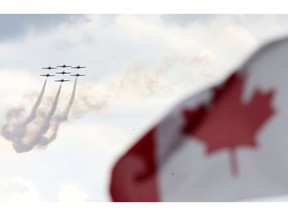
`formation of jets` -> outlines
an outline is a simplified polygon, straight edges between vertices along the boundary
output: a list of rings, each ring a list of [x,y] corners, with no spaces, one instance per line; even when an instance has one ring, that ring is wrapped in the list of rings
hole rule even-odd
[[[59,66],[53,67],[49,66],[47,67],[42,67],[42,69],[48,69],[46,70],[56,69],[60,67],[64,69],[65,68],[78,69],[87,68],[84,66],[75,66],[69,65],[71,66],[67,65],[64,64]],[[56,72],[56,74],[60,74],[64,75],[67,74],[71,74],[70,76],[74,76],[78,78],[80,76],[85,76],[85,74],[81,74],[77,73],[78,74],[72,74],[70,73],[72,72],[67,72],[64,71],[60,72]],[[67,82],[71,80],[62,79],[58,79],[60,80],[55,80],[55,82]],[[55,76],[57,75],[53,75],[48,73],[46,74],[42,74],[39,76],[46,76],[47,78],[51,76]]]

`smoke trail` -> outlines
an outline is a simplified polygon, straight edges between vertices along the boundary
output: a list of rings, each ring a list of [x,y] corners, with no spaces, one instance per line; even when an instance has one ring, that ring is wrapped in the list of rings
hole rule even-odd
[[[30,123],[30,122],[34,120],[36,116],[37,110],[41,102],[45,91],[47,80],[48,79],[46,79],[43,86],[39,96],[38,96],[37,100],[32,109],[30,115],[19,125],[23,127],[24,127]]]
[[[77,77],[74,82],[72,93],[69,101],[67,106],[65,110],[61,116],[59,116],[59,121],[66,121],[68,119],[68,115],[73,104],[75,96],[76,91]]]
[[[101,89],[94,90],[95,84],[94,82],[83,84],[78,96],[80,100],[74,101],[76,92],[77,82],[77,77],[75,80],[72,92],[69,100],[63,112],[56,116],[55,113],[61,88],[60,85],[48,115],[39,116],[39,108],[46,88],[47,78],[45,81],[38,97],[30,113],[23,121],[19,121],[19,118],[12,119],[18,121],[5,124],[2,128],[2,133],[5,138],[12,141],[14,147],[17,152],[23,152],[31,150],[36,146],[44,146],[56,139],[61,122],[67,121],[68,115],[78,117],[91,111],[98,111],[104,108],[115,99],[127,99],[129,100],[146,98],[159,92],[169,93],[175,88],[176,84],[182,87],[183,79],[174,81],[173,74],[180,70],[175,66],[204,66],[209,63],[210,57],[209,53],[201,53],[194,57],[178,56],[180,57],[165,58],[160,64],[149,66],[145,64],[136,65],[129,68],[123,76],[115,82],[111,83],[103,89],[101,95]],[[14,117],[24,110],[19,109],[10,109],[7,113],[6,117],[9,122],[9,115]],[[33,131],[34,127],[28,128],[27,125],[32,122],[36,125],[37,121],[34,122],[36,114],[40,121],[39,129]],[[184,80],[190,82],[189,78]],[[170,76],[164,77],[169,73]],[[99,93],[95,94],[96,90]]]
[[[40,144],[42,145],[46,145],[50,143],[51,142],[56,139],[58,130],[61,122],[66,121],[68,118],[68,116],[74,101],[76,91],[77,77],[74,82],[72,93],[68,103],[66,107],[66,108],[62,114],[54,117],[54,124],[55,124],[52,129],[53,130],[51,136],[47,138],[43,137],[41,140]]]
[[[33,137],[31,141],[27,143],[23,143],[23,139],[24,139],[26,134],[22,134],[21,128],[13,134],[15,136],[12,138],[14,150],[18,153],[25,152],[29,151],[33,149],[35,145],[39,144],[39,143],[43,136],[47,131],[49,129],[51,120],[56,110],[60,93],[62,84],[60,85],[55,98],[52,105],[50,110],[39,129]],[[18,132],[21,131],[21,133]]]
[[[51,120],[56,110],[60,93],[61,91],[62,84],[60,85],[53,103],[51,108],[47,116],[44,121],[40,127],[40,128],[32,140],[29,144],[29,145],[34,146],[38,144],[42,143],[41,140],[46,138],[43,137],[50,127],[51,121]]]
[[[12,130],[10,125],[6,124],[2,127],[2,133],[6,139],[12,140],[17,139],[17,140],[22,139],[25,134],[26,130],[26,126],[32,121],[35,119],[37,112],[39,106],[41,102],[45,91],[47,80],[47,78],[44,83],[40,93],[29,115],[24,121],[18,124],[14,127],[12,127]],[[15,110],[14,111],[15,113]],[[9,114],[9,111],[8,112]]]

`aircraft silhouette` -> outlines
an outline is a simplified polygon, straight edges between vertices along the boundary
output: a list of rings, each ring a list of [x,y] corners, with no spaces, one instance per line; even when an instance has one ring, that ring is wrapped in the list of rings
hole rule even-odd
[[[78,77],[81,76],[86,76],[83,74],[76,73],[78,74],[71,75],[69,76],[74,76]]]
[[[42,67],[42,69],[47,69],[49,70],[54,69],[58,69],[50,66],[48,67]]]
[[[70,68],[75,69],[85,68],[87,67],[79,66],[80,65],[73,67]]]
[[[39,76],[46,76],[47,77],[54,76],[56,75],[51,75],[48,73],[46,74],[42,74]]]
[[[69,81],[71,80],[66,80],[62,79],[60,80],[55,80],[55,82],[62,82],[60,83]]]
[[[64,64],[60,66],[56,66],[58,67],[67,68],[65,67],[70,67],[72,66],[68,66]]]
[[[65,74],[70,74],[72,72],[67,72],[63,71],[61,72],[56,72],[56,74],[60,74],[64,75]]]

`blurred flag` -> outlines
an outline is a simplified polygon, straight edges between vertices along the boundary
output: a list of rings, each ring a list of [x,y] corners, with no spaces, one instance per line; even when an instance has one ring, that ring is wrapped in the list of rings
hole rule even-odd
[[[184,101],[173,109],[162,121],[149,131],[124,155],[119,159],[113,169],[110,190],[113,201],[239,201],[288,194],[288,39],[282,39],[266,45],[259,50],[236,72],[220,85],[202,92]]]

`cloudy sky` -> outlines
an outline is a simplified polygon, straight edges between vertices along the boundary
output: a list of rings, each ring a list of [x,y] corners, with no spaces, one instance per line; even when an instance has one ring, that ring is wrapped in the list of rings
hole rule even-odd
[[[129,15],[19,15],[15,14],[7,15],[1,14],[0,19],[0,95],[1,99],[0,114],[1,133],[0,138],[0,201],[110,201],[108,190],[111,168],[118,158],[122,154],[152,125],[160,119],[181,99],[221,80],[240,65],[260,46],[269,41],[286,35],[288,16],[284,15]],[[59,83],[54,82],[55,77],[49,78],[44,89],[45,78],[38,75],[63,70],[43,70],[41,67],[63,65],[61,64],[88,66],[84,69],[67,71],[85,73],[86,77],[79,77],[73,93],[75,77],[57,75],[56,79],[71,79],[71,81],[63,84],[59,92]],[[62,117],[66,110],[67,119]],[[55,100],[58,91],[59,100]],[[29,148],[24,147],[28,142]],[[43,133],[38,136],[41,129]]]

